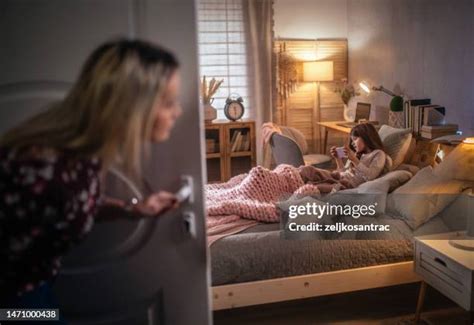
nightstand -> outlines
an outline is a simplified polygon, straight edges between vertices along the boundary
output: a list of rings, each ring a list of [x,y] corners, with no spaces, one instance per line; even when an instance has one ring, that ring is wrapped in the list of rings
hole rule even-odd
[[[454,247],[449,243],[449,239],[453,238],[458,232],[447,233],[415,237],[415,272],[422,277],[423,281],[421,285],[415,319],[416,323],[419,319],[425,295],[426,285],[432,286],[444,295],[452,300],[469,312],[469,324],[473,324],[474,296],[474,283],[473,279],[474,269],[474,251],[465,250]]]

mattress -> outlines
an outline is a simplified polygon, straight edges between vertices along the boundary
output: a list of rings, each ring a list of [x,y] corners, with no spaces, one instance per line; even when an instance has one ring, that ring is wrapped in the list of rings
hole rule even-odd
[[[218,241],[211,246],[212,283],[214,286],[309,274],[407,261],[413,260],[413,237],[419,235],[450,231],[441,218],[435,217],[414,232],[402,220],[386,217],[385,223],[391,225],[391,233],[383,235],[377,233],[376,238],[357,239],[309,240],[288,240],[281,237],[280,224],[259,224],[240,233],[226,237]]]

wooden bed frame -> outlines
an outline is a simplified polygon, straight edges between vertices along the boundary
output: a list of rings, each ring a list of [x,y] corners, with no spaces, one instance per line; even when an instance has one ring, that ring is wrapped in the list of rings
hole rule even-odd
[[[319,273],[258,281],[216,286],[212,287],[212,298],[213,310],[219,310],[277,302],[320,296],[395,285],[417,282],[422,280],[415,274],[413,261],[407,261],[366,267]]]

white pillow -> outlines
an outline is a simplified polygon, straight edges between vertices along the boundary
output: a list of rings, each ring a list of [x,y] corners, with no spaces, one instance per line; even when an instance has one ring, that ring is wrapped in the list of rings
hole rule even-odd
[[[407,171],[413,175],[415,175],[420,169],[419,167],[414,165],[402,163],[396,169],[396,170],[403,171]]]
[[[405,183],[411,179],[412,175],[409,171],[403,170],[396,170],[387,173],[380,177],[371,181],[366,182],[357,187],[359,193],[375,193],[379,191],[379,189],[385,188],[385,185],[381,184],[387,184],[386,189],[384,193],[391,192]]]
[[[411,129],[402,129],[394,128],[390,126],[386,125],[382,125],[378,132],[384,146],[387,154],[392,158],[392,169],[396,169],[404,161],[408,151],[409,150],[412,137]]]
[[[387,213],[402,217],[411,228],[415,229],[429,220],[440,212],[455,199],[461,192],[464,185],[464,181],[450,180],[442,179],[434,174],[431,166],[427,166],[418,172],[412,179],[389,195],[387,201]]]
[[[328,197],[328,201],[332,204],[363,205],[370,205],[375,204],[376,214],[384,214],[386,207],[387,194],[409,180],[413,176],[408,171],[399,171],[393,171],[388,173],[383,176],[371,181],[365,182],[356,188],[340,191],[333,194]]]

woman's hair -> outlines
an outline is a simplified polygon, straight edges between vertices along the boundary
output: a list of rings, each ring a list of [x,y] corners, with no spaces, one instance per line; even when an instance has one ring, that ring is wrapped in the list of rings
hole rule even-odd
[[[173,54],[162,48],[144,41],[121,39],[105,43],[92,52],[82,68],[78,79],[64,99],[43,112],[22,123],[5,134],[0,140],[0,145],[11,147],[20,150],[26,150],[34,146],[50,148],[67,153],[73,157],[87,157],[96,156],[102,159],[105,168],[114,163],[121,164],[125,170],[137,176],[140,171],[142,153],[146,152],[146,144],[150,138],[154,120],[151,115],[154,102],[162,97],[169,78],[178,67],[179,63]]]
[[[354,126],[351,130],[350,137],[361,137],[364,142],[366,147],[372,151],[377,149],[381,150],[385,152],[385,148],[384,147],[381,139],[377,131],[373,125],[369,123],[364,123]],[[354,146],[350,140],[350,149],[355,150]],[[360,158],[363,153],[356,153],[357,157]]]

